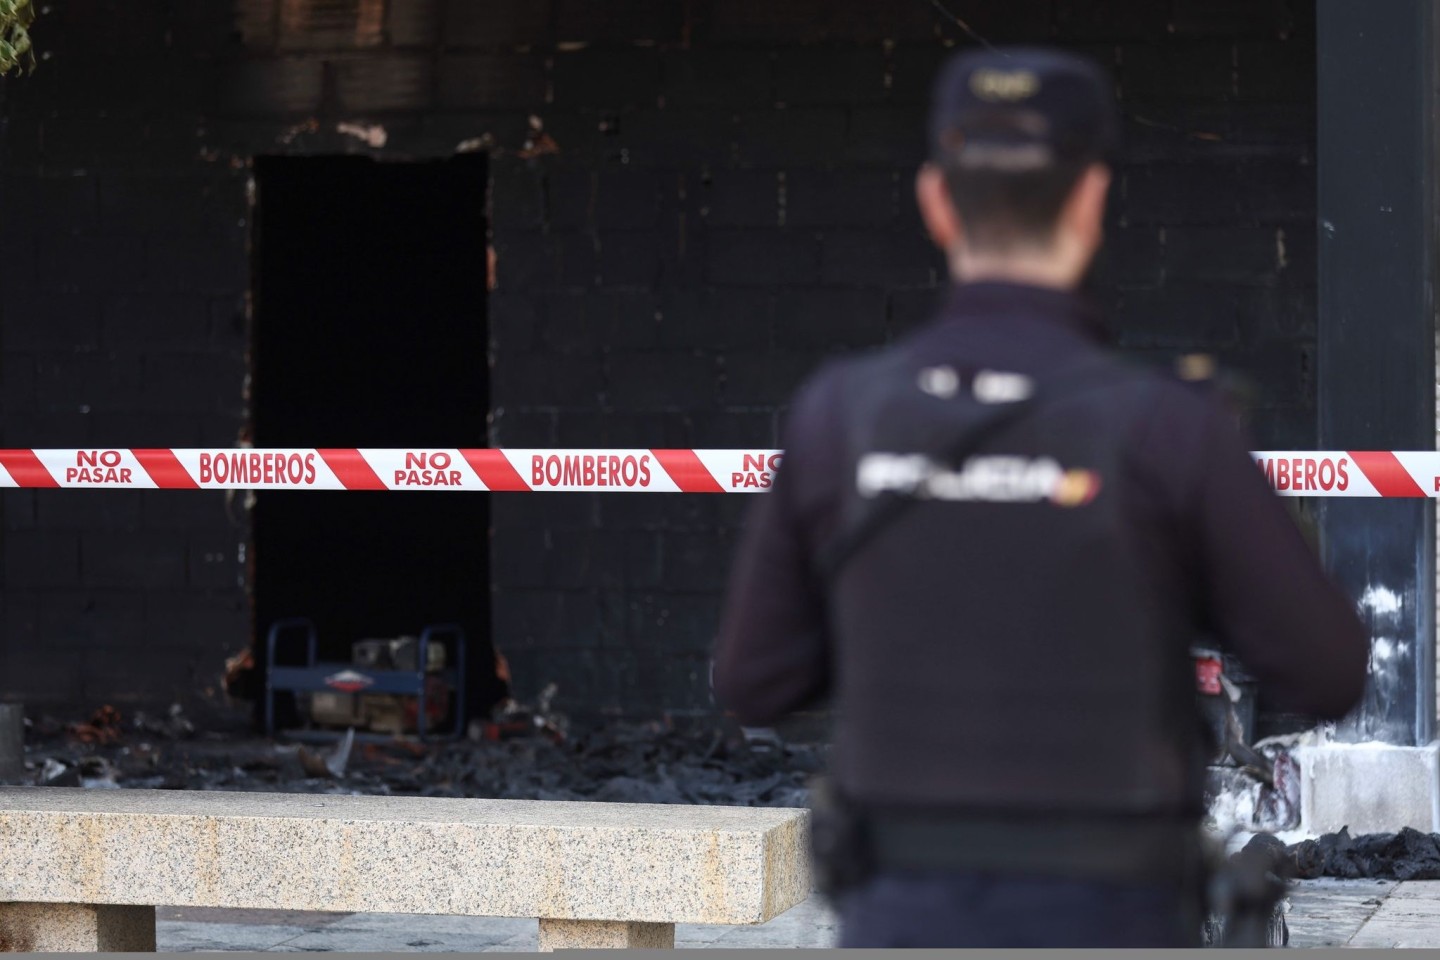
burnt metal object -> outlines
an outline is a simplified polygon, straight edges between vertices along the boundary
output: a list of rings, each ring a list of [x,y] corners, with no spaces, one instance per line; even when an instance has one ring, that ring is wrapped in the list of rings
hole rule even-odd
[[[1208,761],[1216,764],[1245,767],[1256,758],[1246,745],[1254,741],[1257,691],[1257,683],[1234,657],[1217,650],[1205,648],[1192,648],[1191,654],[1196,666],[1197,697],[1200,711],[1210,737]],[[1262,771],[1269,765],[1263,762],[1255,764],[1257,771]],[[1257,778],[1268,781],[1269,775]]]
[[[307,619],[297,618],[276,621],[267,633],[264,708],[264,729],[267,736],[275,733],[275,702],[277,693],[291,693],[407,696],[416,698],[416,734],[423,739],[428,733],[428,709],[432,697],[445,690],[453,693],[453,737],[463,736],[465,710],[464,689],[466,634],[458,625],[430,625],[421,630],[415,655],[401,666],[386,669],[363,665],[320,662],[317,656],[318,639],[314,623]],[[306,655],[303,666],[283,666],[276,663],[280,638],[304,632]],[[430,652],[431,643],[440,643],[441,638],[447,638],[453,650],[453,666],[439,671],[428,669],[434,660]],[[381,648],[377,646],[370,655],[376,663],[384,662]]]

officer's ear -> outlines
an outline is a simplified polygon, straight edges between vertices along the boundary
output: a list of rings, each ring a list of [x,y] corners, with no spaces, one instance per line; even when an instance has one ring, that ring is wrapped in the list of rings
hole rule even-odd
[[[1077,180],[1061,212],[1060,219],[1061,229],[1073,237],[1079,238],[1083,244],[1092,250],[1098,249],[1102,239],[1107,196],[1111,178],[1110,170],[1107,166],[1097,163],[1087,167]]]
[[[921,216],[932,242],[949,256],[953,252],[963,236],[962,227],[943,173],[939,167],[927,162],[919,170],[916,180],[916,198]]]

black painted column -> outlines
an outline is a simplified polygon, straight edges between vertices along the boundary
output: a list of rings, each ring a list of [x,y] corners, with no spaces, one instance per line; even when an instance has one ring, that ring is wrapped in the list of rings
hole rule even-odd
[[[1436,439],[1434,263],[1436,253],[1434,204],[1435,16],[1431,0],[1318,0],[1319,437],[1321,449],[1432,450]],[[1432,500],[1328,500],[1322,501],[1321,519],[1327,563],[1361,605],[1372,634],[1371,676],[1364,704],[1342,727],[1343,738],[1413,745],[1432,739],[1435,715],[1435,633],[1434,512]]]

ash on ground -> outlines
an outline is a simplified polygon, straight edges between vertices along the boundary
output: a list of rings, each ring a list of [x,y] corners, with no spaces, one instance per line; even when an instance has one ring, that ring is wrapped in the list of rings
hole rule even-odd
[[[503,739],[428,741],[344,737],[326,742],[294,743],[198,733],[176,709],[166,718],[139,716],[126,720],[107,708],[86,723],[65,725],[48,719],[32,723],[26,737],[26,779],[12,782],[77,787],[252,791],[762,806],[805,806],[808,802],[807,781],[824,767],[823,747],[749,736],[739,730],[683,729],[668,723],[617,723],[560,738],[540,735]]]

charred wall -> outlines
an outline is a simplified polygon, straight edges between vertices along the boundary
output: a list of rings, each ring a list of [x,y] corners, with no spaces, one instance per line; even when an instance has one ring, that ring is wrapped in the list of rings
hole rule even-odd
[[[1155,358],[1206,349],[1260,385],[1254,428],[1266,448],[1314,443],[1314,14],[1306,1],[1015,0],[1004,4],[800,0],[259,0],[198,4],[148,0],[53,0],[33,34],[48,57],[33,77],[0,82],[0,442],[7,446],[234,444],[245,423],[248,162],[257,153],[358,153],[403,160],[481,149],[490,155],[495,287],[490,299],[492,443],[510,446],[770,446],[790,388],[828,352],[883,342],[926,317],[944,278],[921,238],[910,195],[931,74],[951,49],[978,42],[1057,42],[1093,54],[1116,74],[1128,139],[1096,290],[1127,348]],[[250,629],[240,549],[248,528],[243,500],[214,494],[7,492],[2,496],[0,694],[66,704],[189,697],[211,685],[221,657],[246,643]],[[640,715],[710,711],[706,662],[726,563],[745,497],[496,495],[492,515],[493,628],[523,694],[555,681],[567,710]]]
[[[217,80],[214,60],[227,43],[228,24],[199,16],[203,4],[57,2],[40,11],[34,34],[45,57],[34,76],[0,79],[0,440],[8,447],[233,445],[241,428],[245,369],[244,298],[247,285],[244,171],[213,154]],[[241,503],[213,494],[171,497],[159,492],[9,491],[0,496],[0,693],[38,705],[91,706],[107,703],[190,701],[218,679],[217,665],[243,642],[247,625],[239,559],[245,519]]]

